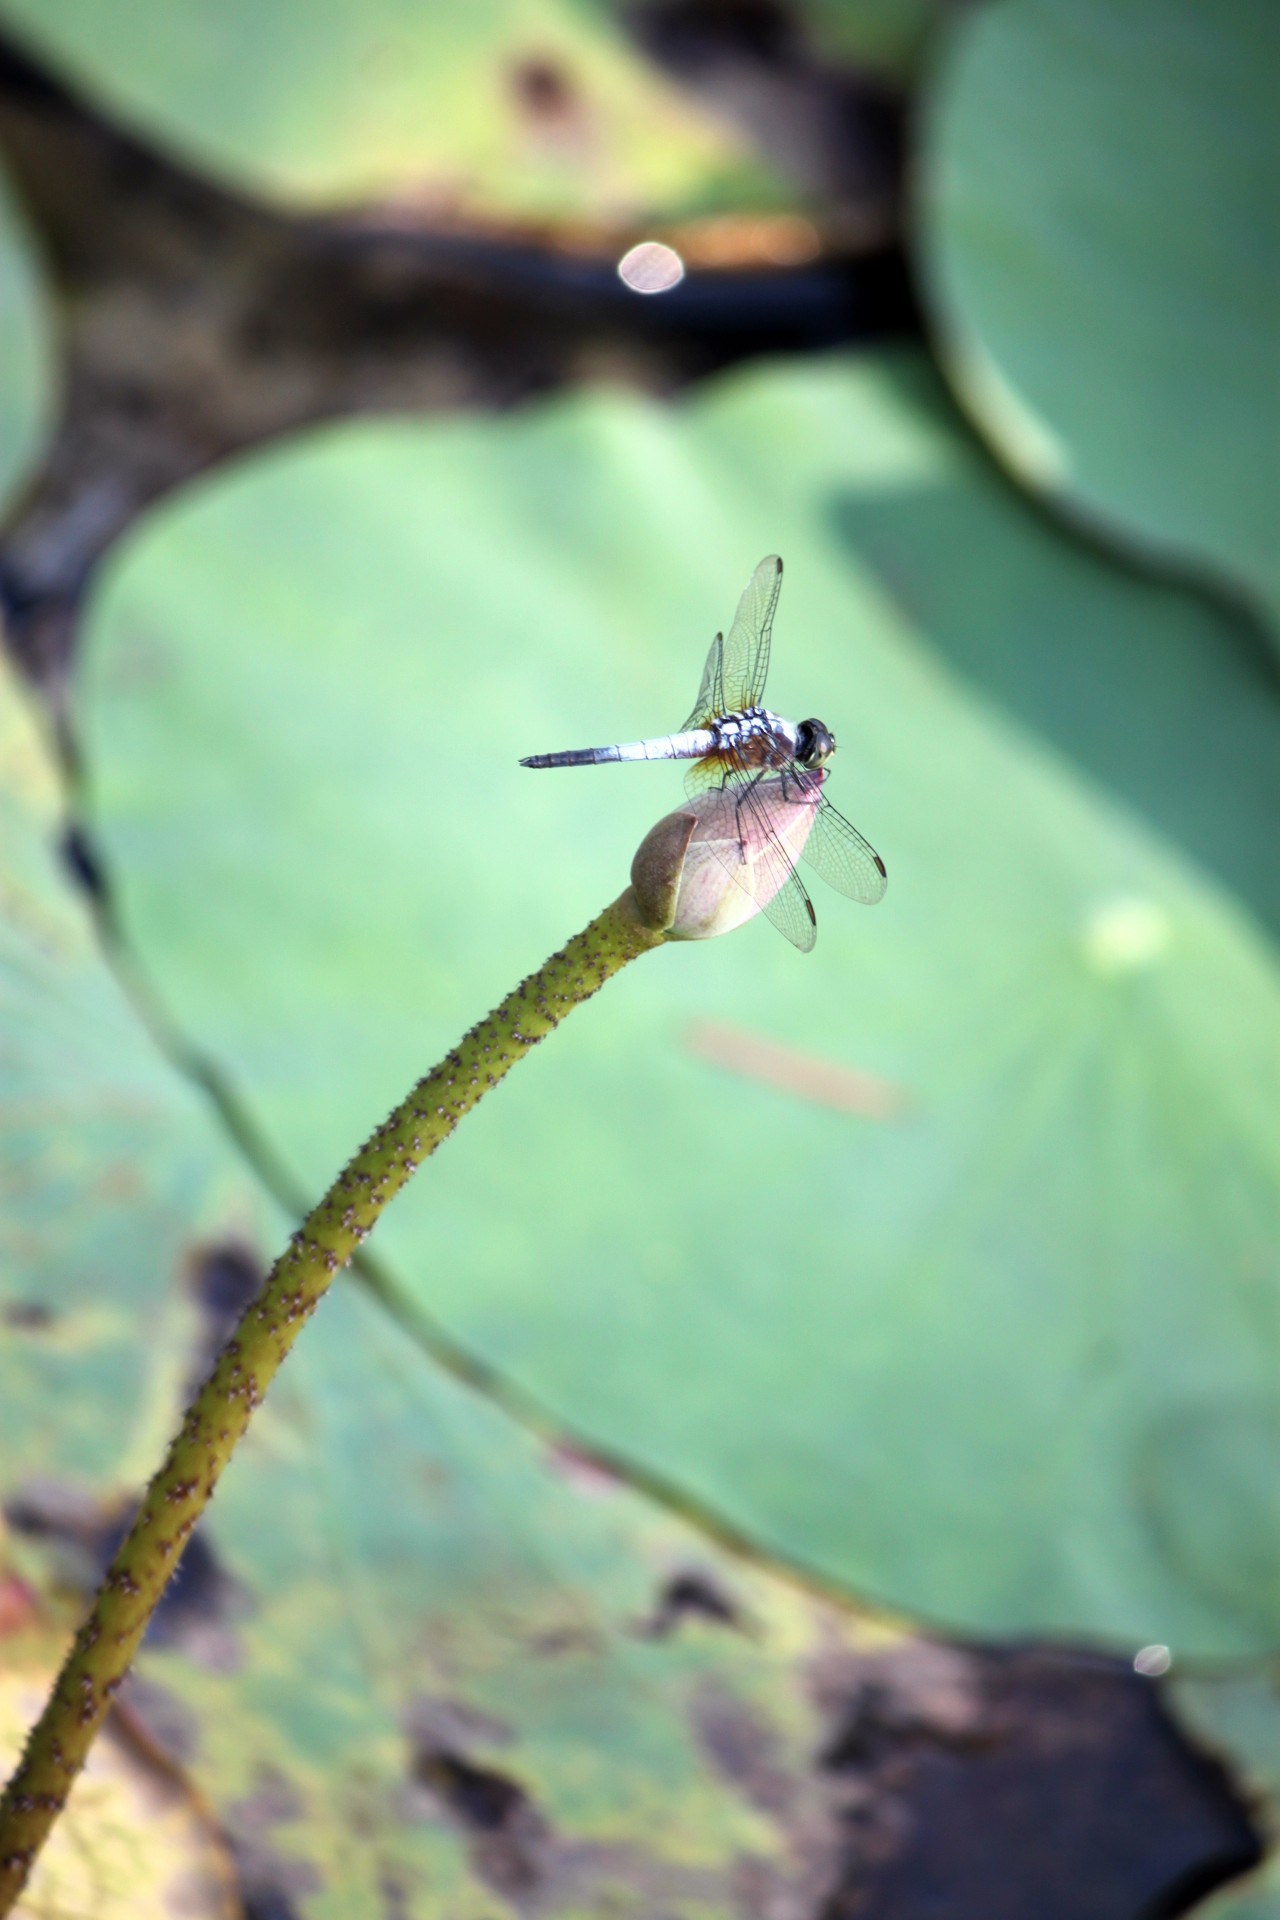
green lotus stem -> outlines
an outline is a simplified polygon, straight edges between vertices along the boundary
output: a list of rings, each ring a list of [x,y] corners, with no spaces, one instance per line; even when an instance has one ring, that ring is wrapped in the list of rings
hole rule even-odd
[[[113,1559],[0,1804],[0,1917],[9,1914],[65,1801],[170,1578],[231,1454],[311,1312],[399,1190],[478,1102],[540,1041],[627,963],[670,937],[683,937],[677,911],[680,878],[694,820],[683,813],[658,824],[637,856],[632,886],[476,1027],[410,1093],[356,1154],[277,1260],[189,1409],[163,1465],[147,1490],[130,1531]]]

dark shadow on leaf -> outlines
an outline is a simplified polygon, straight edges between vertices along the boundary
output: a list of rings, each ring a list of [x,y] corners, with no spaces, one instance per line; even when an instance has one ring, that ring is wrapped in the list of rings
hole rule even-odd
[[[955,486],[843,495],[830,506],[835,529],[906,623],[976,690],[1037,735],[1242,899],[1265,926],[1280,933],[1280,861],[1276,859],[1274,823],[1280,816],[1280,690],[1248,617],[1213,608],[1192,588],[1160,584],[1057,528],[992,468],[960,469]]]
[[[108,898],[105,871],[89,833],[83,824],[71,823],[63,831],[59,851],[64,869],[75,884],[91,902],[100,907],[105,907]]]
[[[672,1636],[685,1621],[699,1621],[745,1632],[745,1622],[738,1604],[722,1585],[706,1572],[696,1569],[687,1569],[667,1579],[659,1589],[652,1614],[638,1624],[636,1631],[644,1638],[661,1639]]]
[[[288,1831],[294,1824],[305,1820],[307,1809],[303,1797],[290,1779],[273,1767],[259,1767],[252,1793],[226,1809],[226,1836],[235,1866],[245,1920],[303,1920],[304,1912],[311,1910],[310,1896],[323,1891],[324,1879],[314,1864],[294,1851],[295,1844],[305,1844],[305,1830],[297,1837]],[[285,1827],[284,1845],[276,1845],[275,1830]]]
[[[88,1596],[97,1586],[137,1512],[137,1499],[101,1501],[89,1490],[50,1478],[28,1481],[4,1502],[3,1516],[14,1532],[45,1544],[56,1562],[58,1580]],[[206,1529],[197,1529],[188,1543],[177,1570],[155,1610],[145,1637],[148,1646],[173,1648],[210,1670],[229,1671],[238,1666],[240,1656],[235,1627],[249,1609],[249,1596],[243,1584],[226,1568]]]
[[[221,1242],[198,1250],[192,1261],[189,1277],[190,1290],[200,1315],[201,1327],[187,1380],[184,1399],[189,1399],[200,1389],[250,1301],[258,1291],[264,1278],[264,1268],[250,1250],[233,1242]]]
[[[734,1788],[750,1806],[782,1823],[797,1805],[797,1784],[784,1763],[782,1742],[756,1706],[746,1702],[720,1681],[708,1675],[694,1690],[690,1705],[691,1726],[699,1747],[717,1774]]]
[[[467,1839],[472,1866],[478,1877],[500,1894],[520,1901],[533,1895],[554,1866],[556,1850],[550,1828],[525,1791],[514,1779],[492,1768],[481,1766],[457,1752],[420,1746],[413,1756],[412,1776],[447,1812]]]
[[[13,1332],[36,1334],[47,1332],[55,1325],[58,1317],[54,1309],[43,1301],[18,1299],[0,1303],[0,1323]]]
[[[820,1920],[849,1920],[872,1912],[878,1920],[1028,1920],[1174,1920],[1207,1893],[1258,1865],[1262,1846],[1225,1771],[1185,1742],[1165,1712],[1159,1684],[1137,1676],[1127,1662],[1045,1646],[935,1649],[934,1669],[919,1643],[908,1658],[893,1648],[848,1666],[843,1704],[827,1683],[828,1738],[821,1764],[830,1782],[844,1841],[837,1889],[822,1907]]]

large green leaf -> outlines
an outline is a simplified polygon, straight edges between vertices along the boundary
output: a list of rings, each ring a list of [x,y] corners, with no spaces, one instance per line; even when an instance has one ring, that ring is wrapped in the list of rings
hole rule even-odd
[[[139,1442],[142,1462],[150,1462],[170,1416],[172,1391],[139,1327],[181,1278],[192,1251],[207,1233],[257,1232],[256,1186],[211,1132],[196,1100],[141,1035],[136,1017],[102,962],[85,916],[55,864],[54,841],[60,803],[52,768],[7,671],[0,678],[0,1097],[4,1118],[0,1189],[0,1455],[11,1488],[15,1466],[68,1479],[95,1477]]]
[[[569,0],[492,0],[477,6],[423,6],[415,0],[272,0],[122,0],[106,9],[96,0],[10,0],[5,12],[37,45],[115,108],[195,162],[251,189],[318,202],[394,193],[407,211],[481,208],[530,213],[577,212],[615,219],[727,198],[751,202],[779,191],[728,128],[708,118],[629,48],[610,10]]]
[[[496,1892],[537,1898],[564,1916],[721,1916],[745,1873],[778,1893],[819,1873],[828,1827],[814,1753],[828,1735],[812,1662],[890,1661],[902,1636],[858,1622],[733,1559],[584,1461],[560,1454],[442,1373],[356,1284],[342,1280],[310,1324],[231,1467],[128,1695],[128,1708],[182,1764],[229,1834],[258,1907],[326,1920],[379,1911],[395,1886],[404,1920],[493,1916]],[[224,1144],[201,1101],[155,1051],[97,954],[83,915],[53,865],[57,794],[41,748],[8,680],[0,680],[0,1113],[0,1503],[51,1530],[83,1578],[112,1516],[154,1466],[217,1329],[217,1296],[285,1231]],[[18,1668],[9,1621],[0,1624],[0,1669]],[[16,1538],[28,1576],[44,1570],[44,1552]],[[103,1838],[100,1885],[120,1878]],[[75,1803],[83,1814],[103,1788],[91,1778]],[[81,1825],[76,1846],[93,1861],[95,1830]]]
[[[1269,1643],[1280,1626],[1280,1594],[1251,1584],[1274,1504],[1265,1472],[1277,1420],[1280,991],[1273,950],[1185,847],[1215,814],[1272,910],[1276,707],[1250,715],[1231,666],[1238,633],[1207,606],[1135,579],[1051,534],[974,456],[915,361],[756,372],[714,388],[682,411],[601,395],[502,422],[342,427],[239,464],[160,513],[109,574],[92,616],[82,712],[96,809],[130,935],[180,1023],[216,1060],[305,1190],[320,1189],[349,1148],[459,1032],[618,889],[640,835],[680,790],[663,768],[529,774],[518,756],[679,723],[709,640],[754,560],[775,546],[788,561],[771,690],[782,712],[820,711],[842,741],[830,791],[887,856],[890,893],[873,915],[823,894],[817,954],[804,961],[762,921],[727,941],[649,956],[583,1011],[482,1110],[380,1227],[378,1249],[407,1293],[579,1426],[706,1499],[765,1544],[874,1594],[983,1630],[1070,1629],[1217,1651]],[[883,1078],[902,1093],[897,1119],[859,1117],[708,1067],[685,1042],[688,1022],[706,1016]],[[1034,716],[1058,686],[1051,745],[991,696]],[[1057,635],[1043,679],[1023,675],[1019,653]],[[1114,681],[1099,672],[1090,630],[1115,653]]]
[[[51,361],[47,325],[36,268],[24,230],[3,180],[0,176],[0,503],[4,500],[32,456],[49,412],[51,382]]]
[[[956,384],[980,424],[1022,478],[1153,556],[1195,566],[1239,589],[1276,624],[1280,617],[1280,545],[1275,532],[1280,478],[1280,230],[1274,78],[1280,64],[1280,11],[1268,0],[1173,0],[1001,0],[964,12],[924,102],[924,262]]]

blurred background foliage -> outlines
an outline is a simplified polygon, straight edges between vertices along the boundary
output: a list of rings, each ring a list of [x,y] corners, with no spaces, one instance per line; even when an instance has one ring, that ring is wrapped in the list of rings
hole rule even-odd
[[[54,346],[37,268],[19,212],[0,178],[0,500],[4,499],[36,452],[50,409]]]
[[[1280,12],[1264,0],[1227,0],[1211,12],[1154,0],[1010,0],[979,11],[941,56],[925,119],[922,170],[923,260],[938,306],[943,353],[979,425],[1019,475],[1108,536],[1231,585],[1280,636],[1280,558],[1276,538],[1280,214],[1277,210],[1274,76],[1280,64]]]
[[[193,161],[238,184],[315,203],[420,192],[443,208],[628,215],[682,209],[729,195],[748,205],[769,188],[770,168],[630,51],[612,9],[593,0],[488,0],[474,7],[424,8],[406,0],[261,6],[250,0],[222,6],[211,0],[129,0],[123,8],[75,0],[52,11],[35,0],[19,0],[6,11],[28,34],[124,114]]]
[[[610,1479],[603,1509],[531,1434],[438,1365],[455,1365],[767,1558],[946,1632],[1171,1648],[1170,1701],[1266,1808],[1280,1749],[1272,1660],[1280,1640],[1280,697],[1275,656],[1278,452],[1272,6],[1085,0],[819,0],[795,10],[560,1],[454,8],[3,1],[4,20],[147,139],[278,210],[349,207],[411,223],[537,220],[589,250],[593,235],[717,216],[755,258],[770,217],[817,258],[861,228],[896,234],[915,265],[928,338],[768,359],[675,396],[652,361],[632,393],[596,375],[515,412],[324,425],[235,457],[161,504],[109,551],[81,610],[82,656],[42,694],[79,756],[74,803],[108,881],[118,985],[46,848],[56,808],[49,747],[18,717],[4,731],[0,1066],[16,1126],[0,1295],[56,1314],[0,1324],[0,1464],[24,1582],[49,1586],[50,1487],[117,1501],[146,1474],[200,1346],[197,1251],[232,1246],[248,1271],[425,1064],[622,885],[633,845],[680,793],[668,769],[528,775],[520,754],[670,729],[688,708],[707,643],[763,552],[787,560],[770,699],[834,727],[833,796],[885,855],[891,888],[874,916],[821,896],[817,953],[804,963],[761,921],[726,943],[667,951],[615,984],[473,1119],[379,1229],[376,1305],[354,1285],[327,1303],[214,1510],[223,1641],[159,1640],[143,1679],[200,1741],[182,1751],[254,1870],[264,1772],[292,1782],[298,1911],[347,1913],[389,1874],[485,1914],[490,1892],[439,1756],[513,1749],[547,1829],[623,1850],[581,1870],[536,1839],[584,1915],[643,1882],[679,1914],[730,1912],[738,1856],[781,1889],[797,1823],[708,1767],[692,1702],[734,1699],[805,1808],[804,1756],[823,1731],[803,1676],[831,1635],[866,1649],[888,1630],[826,1613]],[[58,341],[27,238],[0,204],[0,476],[24,549],[57,553],[57,489],[40,491]],[[638,1634],[635,1624],[694,1562],[737,1593],[755,1633]],[[366,1843],[340,1867],[323,1816],[334,1794],[364,1809]],[[1245,1920],[1280,1911],[1265,1874],[1212,1908]],[[758,1071],[760,1036],[791,1051],[786,1089]],[[408,1742],[418,1798],[395,1798]],[[568,1642],[548,1681],[541,1635]]]

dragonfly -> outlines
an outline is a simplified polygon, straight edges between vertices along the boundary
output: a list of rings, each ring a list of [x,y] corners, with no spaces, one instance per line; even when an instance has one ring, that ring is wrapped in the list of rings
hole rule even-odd
[[[712,844],[725,866],[784,936],[803,952],[812,949],[816,938],[816,916],[792,849],[835,890],[866,905],[878,903],[887,888],[886,866],[871,845],[829,801],[823,789],[837,741],[827,726],[815,718],[793,723],[762,705],[783,570],[782,559],[772,554],[760,562],[742,594],[727,637],[717,632],[708,655],[695,707],[679,731],[668,736],[526,757],[520,765],[540,769],[646,760],[692,761],[684,782],[690,799],[717,793],[733,829]]]

